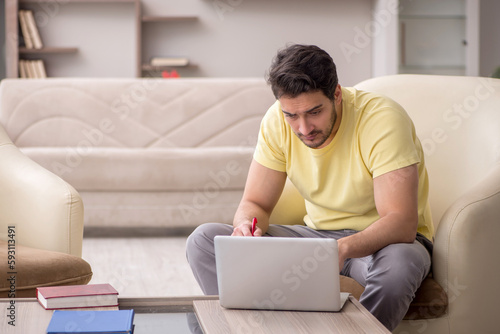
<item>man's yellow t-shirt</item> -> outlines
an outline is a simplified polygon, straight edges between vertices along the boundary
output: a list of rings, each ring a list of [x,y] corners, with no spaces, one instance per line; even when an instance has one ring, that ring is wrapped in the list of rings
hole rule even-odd
[[[334,230],[349,229],[361,231],[380,218],[376,209],[374,198],[373,178],[388,172],[417,163],[419,172],[418,207],[419,221],[417,231],[432,241],[434,230],[428,200],[429,185],[422,147],[416,135],[413,123],[403,108],[391,99],[369,92],[359,91],[353,88],[342,88],[342,119],[339,129],[332,141],[325,147],[318,149],[309,148],[295,135],[285,119],[278,101],[269,109],[262,121],[258,142],[253,158],[263,166],[275,170],[285,172],[304,198],[306,204],[307,214],[304,219],[305,225],[318,230]]]

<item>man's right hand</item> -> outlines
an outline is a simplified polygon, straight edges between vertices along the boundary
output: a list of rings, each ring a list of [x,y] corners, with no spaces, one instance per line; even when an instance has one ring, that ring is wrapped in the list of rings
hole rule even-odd
[[[252,227],[252,223],[250,222],[248,223],[243,223],[234,228],[233,231],[232,236],[252,236],[252,232],[251,231]],[[253,237],[254,236],[262,236],[262,230],[257,226],[256,226]]]
[[[232,236],[252,236],[252,221],[253,217],[257,217],[258,223],[254,232],[254,236],[261,236],[267,232],[269,221],[269,217],[280,197],[284,187],[287,176],[285,172],[279,172],[263,166],[254,160],[252,160],[249,171],[242,199],[236,211],[233,223],[234,228]]]

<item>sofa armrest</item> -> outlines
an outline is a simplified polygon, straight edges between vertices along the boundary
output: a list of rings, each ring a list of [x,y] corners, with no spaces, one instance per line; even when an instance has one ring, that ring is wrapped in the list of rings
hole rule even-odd
[[[497,318],[496,306],[500,297],[500,288],[498,281],[500,274],[500,268],[497,264],[497,258],[500,253],[500,243],[498,239],[500,235],[500,165],[497,165],[481,182],[454,203],[443,216],[437,230],[434,244],[433,265],[433,273],[435,278],[448,294],[449,303],[448,308],[448,323],[452,333],[491,332],[496,330]]]
[[[37,164],[24,155],[9,139],[4,129],[0,125],[0,240],[14,239],[15,243],[29,247],[54,251],[80,256],[82,251],[83,227],[83,203],[75,189],[60,178]],[[9,231],[9,225],[15,227]],[[14,232],[14,235],[9,236],[9,232]]]

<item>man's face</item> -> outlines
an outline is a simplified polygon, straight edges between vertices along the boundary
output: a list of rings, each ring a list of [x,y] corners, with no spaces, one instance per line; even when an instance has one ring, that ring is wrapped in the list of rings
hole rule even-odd
[[[299,139],[307,146],[311,148],[321,148],[327,146],[333,139],[340,123],[340,118],[337,123],[337,109],[341,108],[341,94],[340,86],[338,86],[335,93],[335,101],[330,100],[320,91],[303,93],[294,98],[283,96],[279,99],[286,120]]]

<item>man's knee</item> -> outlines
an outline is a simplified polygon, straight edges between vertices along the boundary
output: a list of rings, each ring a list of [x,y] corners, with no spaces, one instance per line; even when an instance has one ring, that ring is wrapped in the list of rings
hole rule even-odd
[[[399,266],[403,265],[418,270],[426,270],[430,267],[431,263],[431,259],[430,255],[426,249],[419,242],[415,242],[411,244],[400,243],[387,246],[389,256],[390,256],[389,260],[393,263]]]
[[[377,258],[374,262],[371,269],[372,275],[377,273],[385,278],[381,281],[391,290],[396,294],[397,286],[413,285],[417,287],[429,272],[431,264],[431,259],[429,254],[425,248],[418,242],[413,244],[397,244],[389,245],[376,256]]]

